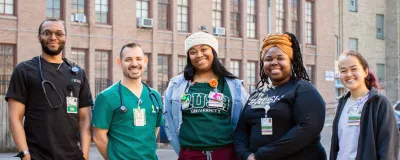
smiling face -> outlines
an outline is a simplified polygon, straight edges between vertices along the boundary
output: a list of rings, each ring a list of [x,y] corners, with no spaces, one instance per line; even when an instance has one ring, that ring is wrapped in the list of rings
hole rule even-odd
[[[212,66],[212,63],[214,59],[213,53],[211,47],[207,45],[195,45],[197,46],[193,46],[188,52],[189,57],[191,62],[193,66],[197,72],[205,72],[211,70]]]
[[[343,85],[351,91],[354,91],[358,89],[366,86],[365,79],[368,75],[368,69],[364,70],[360,62],[355,56],[349,55],[347,56],[342,56],[339,61],[338,65],[340,73],[340,79]]]
[[[125,47],[123,51],[120,58],[117,59],[117,63],[120,65],[124,75],[126,77],[133,80],[141,79],[141,75],[142,76],[146,66],[147,66],[148,58],[144,55],[143,50],[139,47],[137,46],[132,48],[130,47]]]
[[[274,86],[275,85],[280,85],[286,82],[290,79],[291,75],[291,62],[289,57],[287,54],[277,47],[272,47],[272,48],[268,50],[263,58],[264,67],[264,71],[266,74],[271,80]]]
[[[38,40],[40,41],[43,52],[49,55],[55,56],[61,53],[61,52],[64,48],[66,39],[64,26],[61,22],[55,21],[47,21],[42,24],[40,35],[38,35]]]

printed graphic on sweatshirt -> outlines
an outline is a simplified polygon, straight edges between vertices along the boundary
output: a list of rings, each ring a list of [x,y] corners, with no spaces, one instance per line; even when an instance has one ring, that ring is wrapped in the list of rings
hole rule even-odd
[[[228,108],[230,108],[226,105],[230,104],[230,98],[224,95],[223,101],[223,105],[220,107],[209,106],[208,103],[209,101],[208,94],[200,93],[192,93],[189,98],[190,104],[188,108],[184,109],[184,111],[190,111],[190,113],[217,113],[228,112]]]
[[[259,91],[255,93],[249,98],[249,100],[248,105],[252,106],[256,108],[263,108],[265,105],[274,103],[278,101],[284,97],[284,95],[273,96],[269,96],[268,97],[267,92]]]

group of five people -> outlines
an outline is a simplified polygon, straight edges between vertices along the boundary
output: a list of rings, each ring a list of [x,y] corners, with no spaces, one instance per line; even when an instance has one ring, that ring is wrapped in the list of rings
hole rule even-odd
[[[240,79],[228,71],[218,59],[218,41],[213,35],[203,32],[197,32],[188,36],[184,42],[187,63],[182,74],[171,79],[163,97],[156,91],[141,81],[148,60],[139,44],[129,43],[123,46],[116,61],[123,73],[122,79],[100,93],[93,102],[88,81],[84,69],[61,56],[67,38],[65,26],[59,21],[54,19],[47,19],[39,25],[38,39],[42,47],[42,55],[20,63],[14,69],[5,99],[8,101],[11,133],[19,151],[17,157],[26,160],[43,160],[52,159],[79,160],[88,159],[93,125],[93,140],[104,159],[117,160],[130,160],[134,159],[147,160],[158,159],[156,153],[157,146],[156,139],[160,125],[165,125],[165,132],[172,147],[181,160],[293,160],[326,160],[327,155],[320,141],[325,119],[325,103],[318,91],[311,83],[303,64],[301,49],[295,36],[291,33],[271,34],[264,38],[260,54],[260,81],[256,90],[249,95],[244,88]],[[365,59],[360,53],[353,51],[346,51],[339,58],[340,80],[349,91],[338,100],[337,110],[332,129],[332,137],[329,160],[397,159],[399,150],[399,132],[391,105],[388,99],[377,91],[378,84]],[[90,109],[93,104],[92,115]]]

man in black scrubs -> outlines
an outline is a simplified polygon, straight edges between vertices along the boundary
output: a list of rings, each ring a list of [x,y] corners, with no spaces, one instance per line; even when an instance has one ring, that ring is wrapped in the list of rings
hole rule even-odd
[[[75,64],[62,57],[62,53],[66,40],[66,30],[63,23],[55,19],[48,19],[43,21],[39,27],[38,40],[42,47],[42,54],[31,59],[20,63],[16,66],[11,77],[8,91],[5,98],[8,102],[10,121],[10,126],[13,138],[18,148],[19,154],[16,156],[26,160],[79,160],[88,159],[91,137],[90,125],[91,125],[90,107],[93,103],[88,81],[84,70]],[[80,136],[80,145],[78,145],[77,132]]]

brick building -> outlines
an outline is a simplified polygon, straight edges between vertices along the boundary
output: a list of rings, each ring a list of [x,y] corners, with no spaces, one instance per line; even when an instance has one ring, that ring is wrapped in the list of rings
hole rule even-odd
[[[363,54],[368,61],[373,73],[375,73],[381,86],[381,92],[385,94],[393,104],[396,100],[400,100],[400,86],[399,82],[400,74],[400,48],[399,44],[400,40],[400,10],[400,0],[371,1],[349,0],[335,0],[335,7],[334,11],[335,15],[336,58],[344,51],[351,49],[356,50]],[[342,94],[346,91],[338,78],[335,82],[337,96]]]
[[[323,96],[329,107],[335,103],[334,81],[333,77],[335,52],[333,10],[334,1],[300,0],[117,0],[6,0],[0,2],[0,94],[4,97],[13,68],[18,63],[41,54],[41,48],[37,39],[39,23],[46,18],[58,18],[62,20],[67,30],[67,41],[63,55],[86,69],[94,96],[123,76],[115,61],[123,44],[130,42],[139,42],[150,59],[144,80],[152,87],[162,92],[166,89],[169,79],[177,75],[182,71],[186,61],[184,50],[184,40],[190,33],[204,30],[214,34],[219,42],[219,57],[228,70],[243,79],[247,89],[251,90],[259,80],[259,53],[263,38],[269,33],[283,32],[288,31],[297,35],[302,49],[305,66],[315,85]],[[6,148],[12,144],[8,129],[7,118],[0,121],[1,145]],[[7,117],[7,107],[0,107],[0,113]],[[5,106],[4,100],[1,106]]]

